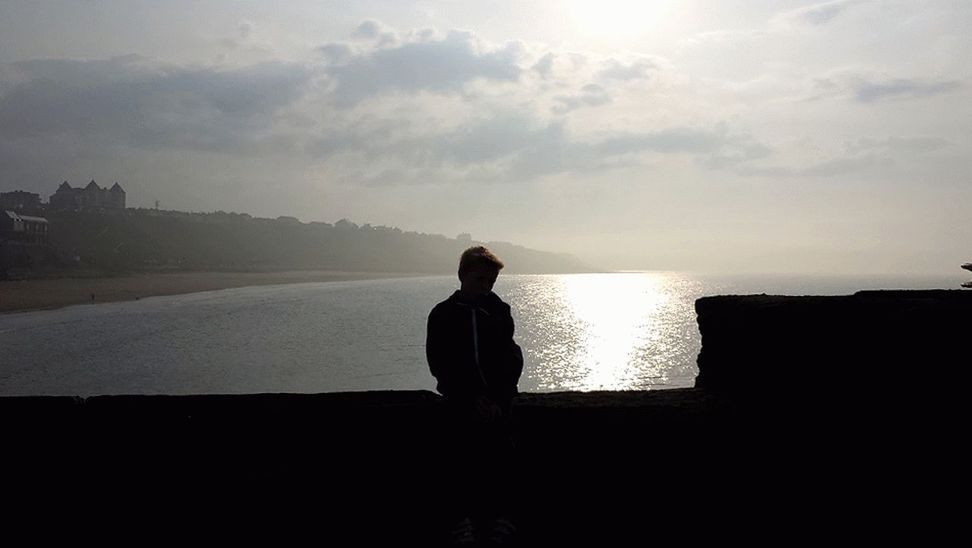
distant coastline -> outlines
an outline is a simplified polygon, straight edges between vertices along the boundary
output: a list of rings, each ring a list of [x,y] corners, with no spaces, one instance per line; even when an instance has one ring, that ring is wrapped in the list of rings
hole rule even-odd
[[[139,272],[246,272],[333,271],[358,273],[404,272],[453,273],[458,256],[471,245],[487,245],[519,273],[555,273],[599,271],[570,254],[536,250],[503,241],[478,242],[465,232],[451,239],[443,235],[404,231],[395,227],[359,225],[344,218],[333,224],[321,222],[304,223],[293,217],[258,218],[245,214],[220,212],[204,213],[140,209],[88,210],[44,210],[39,205],[25,218],[9,210],[4,214],[12,223],[0,224],[0,279],[21,280],[69,277],[83,278],[92,273],[106,275]]]
[[[59,308],[72,305],[136,300],[145,297],[183,294],[240,287],[302,283],[396,278],[429,275],[423,274],[321,270],[295,270],[291,271],[241,272],[198,272],[142,273],[116,277],[61,278],[12,281],[0,281],[0,314]]]

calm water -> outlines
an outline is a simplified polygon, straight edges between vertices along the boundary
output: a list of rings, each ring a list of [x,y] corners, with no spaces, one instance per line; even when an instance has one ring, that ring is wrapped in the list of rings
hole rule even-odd
[[[190,394],[199,393],[315,392],[385,389],[434,389],[423,354],[427,311],[458,287],[454,277],[434,277],[253,287],[0,316],[0,395]],[[526,364],[519,388],[526,391],[654,389],[692,386],[697,371],[695,360],[700,344],[693,304],[699,296],[717,294],[847,294],[864,288],[954,288],[964,279],[907,279],[776,277],[714,278],[666,272],[554,275],[501,275],[494,290],[513,307],[517,341],[524,349]]]

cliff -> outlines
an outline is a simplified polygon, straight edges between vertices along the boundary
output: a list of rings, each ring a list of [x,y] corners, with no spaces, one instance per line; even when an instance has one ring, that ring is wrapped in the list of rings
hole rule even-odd
[[[958,421],[965,406],[961,390],[968,342],[962,335],[972,307],[972,292],[926,291],[918,292],[866,292],[844,297],[726,296],[697,301],[702,343],[697,388],[646,392],[523,394],[516,404],[519,478],[514,496],[524,545],[632,545],[666,540],[771,543],[897,540],[934,542],[961,508],[944,502],[942,491],[959,491],[957,479],[965,464]],[[79,520],[103,539],[134,528],[138,540],[158,537],[285,542],[307,539],[337,545],[433,545],[451,505],[444,488],[463,479],[444,475],[442,402],[430,392],[366,392],[362,393],[165,396],[37,397],[0,399],[0,413],[6,426],[5,467],[11,477],[9,492],[24,520]]]

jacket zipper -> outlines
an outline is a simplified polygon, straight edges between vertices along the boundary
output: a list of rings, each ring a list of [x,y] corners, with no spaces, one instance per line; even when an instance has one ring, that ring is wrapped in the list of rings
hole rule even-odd
[[[470,310],[472,318],[472,331],[474,355],[474,362],[481,381],[484,388],[488,387],[486,380],[480,365],[478,346],[478,329],[476,309],[475,307],[470,307]]]

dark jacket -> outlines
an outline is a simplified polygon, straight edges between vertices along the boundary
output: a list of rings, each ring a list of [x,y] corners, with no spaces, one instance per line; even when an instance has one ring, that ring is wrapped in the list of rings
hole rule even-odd
[[[448,400],[459,403],[484,395],[500,404],[507,404],[517,393],[517,384],[523,368],[522,350],[513,340],[514,325],[509,306],[491,291],[469,303],[457,290],[453,295],[433,308],[428,319],[426,353],[431,372],[437,380],[437,390]]]

